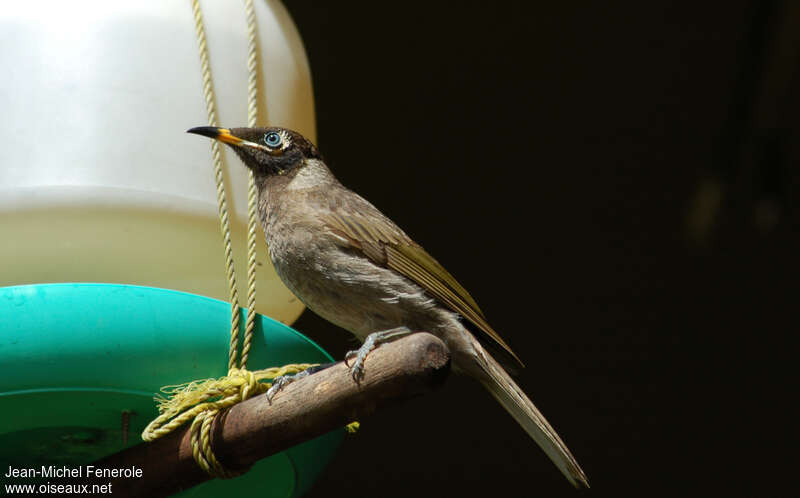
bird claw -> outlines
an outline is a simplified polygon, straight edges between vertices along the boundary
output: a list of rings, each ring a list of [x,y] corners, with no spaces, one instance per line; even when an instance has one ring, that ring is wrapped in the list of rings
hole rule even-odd
[[[412,333],[408,327],[403,326],[392,329],[372,333],[368,335],[361,347],[357,350],[348,351],[345,356],[344,361],[345,365],[350,368],[353,380],[358,384],[364,378],[365,372],[364,363],[369,353],[380,345],[395,339]],[[350,360],[354,360],[352,365],[350,365]]]
[[[354,358],[358,356],[359,350],[349,350],[345,355],[344,362],[346,366],[350,367],[349,361]]]
[[[324,363],[326,364],[315,365],[295,374],[288,374],[277,377],[272,380],[272,384],[265,395],[268,402],[270,405],[275,395],[285,387],[297,380],[330,367],[335,363]]]
[[[374,346],[368,350],[362,351],[363,347],[358,350],[348,352],[345,357],[345,363],[350,369],[352,378],[356,383],[360,383],[364,376],[364,369],[363,365],[367,355],[374,347]],[[355,360],[351,366],[348,362],[355,357]]]
[[[265,394],[268,404],[272,405],[271,404],[273,399],[275,395],[287,385],[296,380],[297,375],[285,375],[277,377],[273,380],[272,384]]]

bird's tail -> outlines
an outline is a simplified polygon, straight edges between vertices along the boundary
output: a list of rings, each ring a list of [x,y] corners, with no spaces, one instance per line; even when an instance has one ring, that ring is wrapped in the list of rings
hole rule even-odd
[[[492,395],[542,449],[565,476],[576,488],[589,487],[587,477],[567,447],[541,413],[498,362],[481,348],[479,355],[483,361],[479,361],[482,372],[472,372]]]

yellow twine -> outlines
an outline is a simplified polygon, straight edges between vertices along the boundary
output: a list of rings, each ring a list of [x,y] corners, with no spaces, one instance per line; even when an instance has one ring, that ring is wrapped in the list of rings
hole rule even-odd
[[[273,385],[270,381],[277,377],[298,373],[314,365],[310,364],[293,364],[280,367],[275,367],[254,371],[242,369],[233,369],[225,376],[218,379],[208,379],[172,386],[166,386],[161,389],[165,396],[160,395],[155,397],[160,415],[147,426],[141,437],[146,441],[151,441],[167,434],[191,420],[204,411],[224,409],[258,394],[265,392]]]
[[[210,432],[213,421],[220,412],[249,398],[267,391],[272,385],[272,380],[280,376],[298,373],[314,365],[312,364],[295,364],[255,371],[249,371],[245,369],[232,369],[224,378],[195,381],[180,385],[163,387],[162,392],[168,396],[160,396],[156,398],[160,415],[147,426],[142,435],[144,441],[151,441],[167,434],[191,420],[192,424],[190,428],[193,456],[198,465],[212,477],[231,478],[243,474],[247,469],[234,471],[226,468],[218,461],[211,448]]]

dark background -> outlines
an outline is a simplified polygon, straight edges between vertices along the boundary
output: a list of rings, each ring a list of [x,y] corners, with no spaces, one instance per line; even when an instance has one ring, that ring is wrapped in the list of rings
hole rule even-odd
[[[798,153],[797,69],[800,58],[800,3],[787,1],[658,2],[424,2],[390,3],[285,1],[304,39],[313,73],[320,149],[341,181],[373,202],[446,266],[470,290],[494,326],[527,364],[518,381],[562,436],[591,479],[590,496],[769,495],[794,480],[789,458],[796,430],[790,413],[797,387],[790,344],[796,334]],[[578,495],[529,438],[478,385],[453,375],[441,391],[363,420],[359,434],[349,438],[309,496],[574,496]],[[349,335],[307,312],[294,324],[338,358],[356,345]]]

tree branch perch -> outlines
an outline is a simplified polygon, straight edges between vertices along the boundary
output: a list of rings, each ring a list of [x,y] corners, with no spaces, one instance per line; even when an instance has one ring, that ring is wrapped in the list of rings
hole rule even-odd
[[[287,385],[268,403],[263,394],[234,406],[216,418],[211,433],[212,447],[219,461],[229,469],[246,469],[258,460],[362,418],[380,409],[430,391],[442,384],[449,371],[450,363],[449,352],[442,341],[428,333],[418,333],[381,346],[370,353],[365,362],[365,375],[359,384],[355,384],[348,367],[341,362]],[[119,468],[135,466],[144,470],[142,479],[123,478],[111,481],[115,496],[162,496],[189,488],[211,478],[197,466],[193,458],[188,425],[154,442],[140,444],[95,462],[96,467]]]

